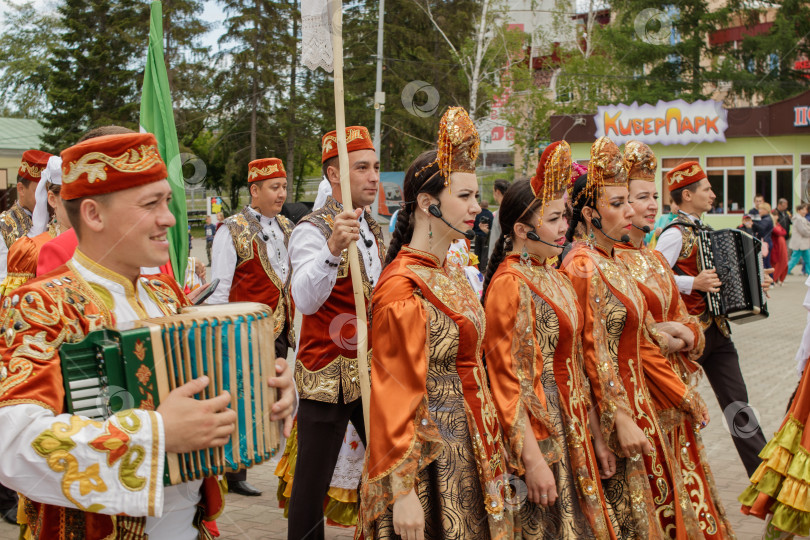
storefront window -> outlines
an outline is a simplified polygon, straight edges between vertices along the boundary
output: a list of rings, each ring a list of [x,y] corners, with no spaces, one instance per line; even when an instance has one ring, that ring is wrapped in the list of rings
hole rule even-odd
[[[708,157],[706,168],[707,175],[716,196],[714,208],[711,213],[724,214],[741,214],[745,212],[745,158],[741,156],[730,156],[726,157]]]
[[[810,154],[803,154],[801,158],[800,176],[801,180],[801,202],[810,202]]]
[[[754,156],[755,182],[755,193],[762,194],[766,202],[775,208],[779,199],[783,198],[787,200],[789,208],[793,208],[793,155],[768,155],[766,156]]]

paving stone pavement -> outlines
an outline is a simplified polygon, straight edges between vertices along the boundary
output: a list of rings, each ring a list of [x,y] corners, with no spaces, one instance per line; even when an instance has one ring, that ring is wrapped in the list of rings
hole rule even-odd
[[[732,325],[734,341],[740,353],[742,370],[748,385],[750,402],[759,414],[766,437],[770,438],[777,429],[783,417],[787,401],[797,384],[794,356],[806,323],[807,313],[801,304],[806,291],[803,277],[789,276],[784,286],[773,290],[770,302],[771,315],[769,319],[745,325]],[[704,379],[699,388],[710,409],[712,421],[703,432],[704,442],[720,495],[735,532],[740,540],[752,540],[761,538],[763,522],[740,513],[736,498],[747,486],[747,475],[737,455],[709,385]],[[223,539],[286,539],[286,521],[277,506],[276,493],[277,484],[273,464],[264,464],[249,471],[248,478],[253,485],[263,490],[263,496],[254,498],[228,494],[226,508],[218,523]],[[352,538],[353,530],[327,526],[326,539],[341,540]],[[0,522],[0,540],[13,540],[17,538],[15,527]]]

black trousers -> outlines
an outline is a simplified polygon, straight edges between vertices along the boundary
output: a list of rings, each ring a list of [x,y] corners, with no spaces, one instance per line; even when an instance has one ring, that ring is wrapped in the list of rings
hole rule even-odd
[[[0,484],[0,514],[4,513],[11,509],[16,504],[18,499],[17,494],[14,490],[8,488]]]
[[[753,474],[761,462],[758,454],[767,443],[758,421],[749,404],[747,390],[740,367],[738,353],[732,340],[722,335],[715,322],[705,332],[705,349],[703,355],[697,361],[702,367],[713,390],[724,415],[735,446],[749,476]]]
[[[323,506],[349,421],[353,424],[365,446],[366,442],[362,405],[360,399],[344,405],[341,391],[336,404],[303,399],[299,403],[297,420],[298,438],[298,455],[289,505],[288,522],[288,540],[321,540],[325,538]]]

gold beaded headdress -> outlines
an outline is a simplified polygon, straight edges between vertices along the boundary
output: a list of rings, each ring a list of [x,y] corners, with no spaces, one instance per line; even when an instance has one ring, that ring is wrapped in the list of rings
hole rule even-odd
[[[627,173],[624,167],[622,155],[617,145],[607,137],[602,136],[591,147],[586,186],[581,195],[589,198],[595,202],[598,198],[603,188],[607,186],[627,186]]]
[[[449,177],[452,172],[458,172],[475,173],[476,166],[480,145],[480,140],[477,129],[464,107],[450,107],[441,118],[438,137],[437,162],[439,166],[440,173],[444,178],[444,185],[448,186],[450,182]]]
[[[553,142],[545,149],[539,159],[535,174],[531,179],[530,185],[535,198],[541,202],[540,211],[541,222],[545,207],[549,201],[561,198],[571,182],[572,163],[570,146],[565,140]]]
[[[654,182],[657,168],[657,163],[655,155],[649,146],[642,142],[633,140],[626,143],[623,157],[624,163],[624,167],[627,172],[628,180],[642,180]]]

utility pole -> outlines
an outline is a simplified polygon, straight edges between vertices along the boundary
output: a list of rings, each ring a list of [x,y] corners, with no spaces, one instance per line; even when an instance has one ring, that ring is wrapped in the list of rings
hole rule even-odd
[[[384,109],[385,94],[382,90],[383,45],[384,9],[385,0],[379,0],[378,31],[376,77],[376,85],[374,98],[375,120],[373,142],[377,159],[380,160],[381,150],[381,114]],[[372,215],[379,220],[379,202],[381,197],[384,197],[384,188],[381,183],[379,187],[380,192],[372,204]]]
[[[384,110],[385,94],[382,90],[383,47],[384,8],[385,0],[379,0],[378,31],[376,77],[376,86],[374,99],[375,119],[373,141],[376,153],[377,159],[380,160],[381,115],[382,111]]]

